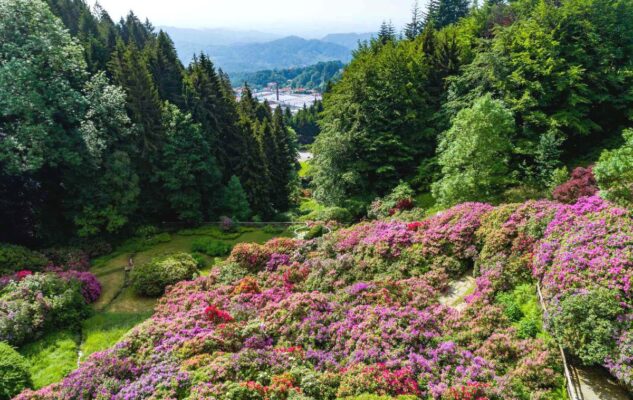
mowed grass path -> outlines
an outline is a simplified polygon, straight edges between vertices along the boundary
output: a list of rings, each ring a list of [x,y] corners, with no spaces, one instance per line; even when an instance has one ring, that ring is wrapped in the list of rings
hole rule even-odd
[[[35,387],[39,388],[58,381],[77,367],[78,361],[84,361],[90,354],[107,349],[117,342],[134,327],[150,318],[157,300],[136,295],[130,287],[126,285],[126,274],[125,270],[131,257],[135,266],[151,261],[155,257],[167,254],[182,252],[190,253],[192,244],[195,240],[206,237],[225,242],[231,245],[244,242],[264,243],[274,237],[291,236],[292,232],[242,228],[239,234],[224,235],[216,226],[207,226],[196,229],[183,231],[167,236],[163,234],[159,243],[148,244],[139,239],[132,239],[121,245],[111,254],[94,260],[92,270],[102,284],[102,294],[99,300],[93,304],[94,315],[82,323],[81,329],[70,330],[50,333],[37,341],[23,347],[20,351],[30,362]],[[208,274],[213,265],[223,259],[204,256],[207,266],[200,271],[202,275]]]

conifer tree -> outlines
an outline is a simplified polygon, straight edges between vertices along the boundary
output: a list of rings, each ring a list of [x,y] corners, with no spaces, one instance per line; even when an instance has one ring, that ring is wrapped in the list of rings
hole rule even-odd
[[[224,191],[223,200],[224,210],[227,211],[229,216],[239,221],[246,221],[250,218],[252,214],[246,193],[243,188],[238,177],[233,175],[230,179]]]
[[[160,98],[169,102],[182,108],[184,104],[183,95],[183,75],[184,69],[177,55],[174,44],[167,34],[161,30],[158,35],[157,39],[149,51],[149,64],[152,75],[159,94]]]
[[[279,211],[285,211],[290,207],[291,184],[296,171],[296,162],[297,158],[296,149],[296,145],[292,139],[289,131],[286,126],[281,108],[277,107],[274,112],[273,117],[272,132],[276,150],[272,165],[270,167],[273,187],[274,203]]]
[[[396,39],[396,34],[395,29],[391,21],[388,23],[384,20],[380,28],[377,39],[378,43],[384,45],[390,42],[394,42]]]
[[[261,218],[267,218],[273,215],[270,198],[271,186],[270,175],[262,141],[262,133],[267,129],[268,121],[260,122],[257,118],[257,113],[258,105],[249,87],[246,84],[242,91],[242,95],[238,107],[240,118],[239,124],[245,143],[245,151],[243,155],[244,160],[241,171],[238,171],[238,176],[243,185],[246,192],[253,211]]]
[[[440,5],[441,0],[429,0],[425,17],[424,23],[425,27],[432,27],[437,28],[437,22]]]
[[[225,181],[231,176],[244,169],[244,156],[247,147],[244,135],[239,125],[239,115],[237,109],[238,108],[234,93],[228,76],[220,70],[218,74],[220,85],[220,89],[221,99],[220,103],[221,129],[219,133],[219,141],[222,145],[217,147],[218,160],[224,176]]]
[[[159,147],[162,135],[161,112],[161,102],[159,94],[154,83],[146,61],[137,47],[133,43],[126,46],[123,42],[119,41],[109,65],[114,81],[125,89],[126,93],[128,112],[133,121],[141,131],[139,149],[144,157],[148,157],[150,153]]]
[[[435,28],[439,29],[456,22],[460,19],[468,15],[469,12],[470,0],[440,0],[436,15],[433,19],[435,24]]]
[[[416,0],[413,5],[411,21],[405,26],[404,32],[405,36],[408,40],[412,40],[418,37],[422,33],[424,26],[424,16],[420,8],[417,0]]]
[[[165,143],[161,150],[157,173],[161,181],[161,192],[169,204],[171,214],[181,221],[199,223],[211,217],[221,206],[221,175],[202,130],[201,126],[193,121],[191,115],[182,112],[175,106],[165,102],[163,110],[163,123],[166,129]]]

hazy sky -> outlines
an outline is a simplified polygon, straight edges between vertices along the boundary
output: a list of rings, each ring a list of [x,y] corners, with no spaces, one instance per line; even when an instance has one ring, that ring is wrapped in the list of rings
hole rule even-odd
[[[110,13],[112,18],[117,20],[131,9],[143,20],[146,16],[155,25],[163,25],[198,28],[205,27],[216,28],[251,29],[284,34],[298,34],[306,36],[337,32],[364,32],[377,30],[382,20],[391,20],[399,28],[408,20],[413,0],[166,0],[99,0],[100,4]]]

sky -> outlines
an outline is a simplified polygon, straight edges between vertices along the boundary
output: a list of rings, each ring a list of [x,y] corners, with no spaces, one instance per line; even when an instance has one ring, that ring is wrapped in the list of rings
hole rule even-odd
[[[142,19],[148,18],[156,26],[170,26],[188,28],[227,28],[237,30],[255,30],[280,34],[294,34],[309,37],[330,33],[353,32],[359,33],[376,31],[383,20],[391,20],[399,30],[409,18],[413,0],[174,0],[98,0],[102,7],[106,9],[113,19],[117,20],[131,9]]]

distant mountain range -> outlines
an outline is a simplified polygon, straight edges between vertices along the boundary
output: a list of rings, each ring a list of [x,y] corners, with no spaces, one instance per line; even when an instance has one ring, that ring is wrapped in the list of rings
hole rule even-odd
[[[296,36],[280,37],[276,35],[255,31],[235,31],[223,29],[188,29],[168,27],[159,27],[171,36],[174,42],[180,58],[186,65],[191,61],[193,54],[203,52],[209,55],[218,67],[229,73],[238,73],[304,67],[327,61],[340,61],[346,64],[351,58],[351,53],[358,46],[358,41],[368,40],[373,34],[369,33],[360,34],[351,33],[330,34],[321,39],[306,39]]]

